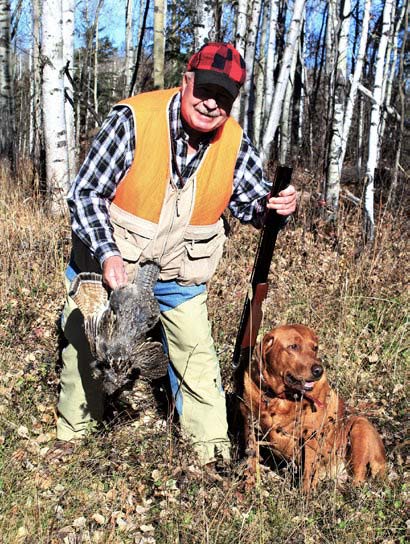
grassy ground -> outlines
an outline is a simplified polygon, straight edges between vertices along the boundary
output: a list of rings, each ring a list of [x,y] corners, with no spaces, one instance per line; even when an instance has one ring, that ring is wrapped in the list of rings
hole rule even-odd
[[[381,432],[388,454],[388,474],[385,481],[358,488],[330,481],[321,486],[318,493],[307,499],[292,484],[292,474],[262,471],[261,482],[254,491],[243,494],[239,468],[221,482],[211,483],[196,464],[190,446],[180,439],[169,418],[153,404],[150,393],[140,407],[116,409],[107,427],[76,447],[74,453],[63,460],[49,456],[55,436],[55,406],[58,388],[58,318],[63,303],[62,276],[69,249],[68,220],[48,218],[24,181],[12,183],[0,175],[0,343],[0,543],[93,543],[246,544],[279,542],[294,543],[405,543],[410,526],[405,514],[408,497],[408,474],[404,465],[408,459],[408,393],[405,380],[408,367],[408,310],[406,229],[401,215],[393,219],[381,208],[373,250],[357,255],[361,224],[356,211],[344,209],[338,232],[332,232],[316,218],[315,209],[307,202],[280,237],[272,268],[270,291],[265,305],[264,330],[283,322],[300,322],[314,327],[321,339],[321,354],[326,363],[331,382],[351,405],[366,411]],[[243,300],[255,250],[256,236],[252,230],[233,223],[223,262],[210,289],[209,307],[226,390],[232,391],[230,359]]]

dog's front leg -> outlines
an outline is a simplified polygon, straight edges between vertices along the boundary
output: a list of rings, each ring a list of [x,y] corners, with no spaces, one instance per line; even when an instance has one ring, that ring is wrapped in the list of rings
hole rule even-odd
[[[245,452],[247,459],[246,467],[244,472],[245,482],[245,489],[248,490],[252,489],[256,484],[259,465],[259,453],[256,436],[255,427],[251,411],[247,409],[246,410],[244,430]]]
[[[303,465],[302,488],[305,493],[309,494],[317,487],[319,474],[318,467],[318,452],[317,447],[315,447],[313,441],[309,442],[309,441],[304,444],[303,449]]]

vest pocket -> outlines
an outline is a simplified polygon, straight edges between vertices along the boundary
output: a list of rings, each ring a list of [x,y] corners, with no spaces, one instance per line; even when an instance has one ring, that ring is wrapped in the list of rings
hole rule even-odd
[[[210,238],[202,239],[198,237],[185,239],[185,249],[178,278],[182,283],[193,284],[200,284],[206,282],[211,278],[215,271],[222,255],[224,242],[226,238],[224,232],[220,232]]]
[[[138,261],[143,251],[152,239],[148,234],[145,236],[131,231],[114,223],[114,238],[123,259],[127,261],[134,262]]]

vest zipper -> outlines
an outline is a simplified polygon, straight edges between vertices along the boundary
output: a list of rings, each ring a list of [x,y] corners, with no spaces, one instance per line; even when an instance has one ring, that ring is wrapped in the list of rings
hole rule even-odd
[[[180,195],[181,189],[178,188],[177,190],[176,197],[176,206],[175,204],[176,212],[176,216],[179,217],[180,217],[179,210],[179,205]]]
[[[170,233],[172,230],[174,223],[175,214],[177,218],[178,216],[179,218],[179,210],[178,205],[180,197],[181,189],[177,188],[173,182],[171,180],[171,183],[174,187],[176,190],[175,212],[173,215],[171,223],[168,229],[168,232],[164,242],[161,254],[159,258],[159,263],[165,253],[165,252],[169,237]]]

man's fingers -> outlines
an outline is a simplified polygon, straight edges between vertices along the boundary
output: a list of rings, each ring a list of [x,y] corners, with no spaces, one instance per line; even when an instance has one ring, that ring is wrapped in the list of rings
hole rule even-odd
[[[281,191],[277,197],[271,197],[268,202],[267,207],[271,209],[275,209],[278,214],[286,216],[291,214],[295,211],[296,207],[296,189],[291,185],[285,189]]]
[[[117,256],[113,256],[106,259],[103,264],[103,280],[111,289],[115,289],[120,287],[126,285],[128,281],[127,275],[125,269],[124,263],[121,257]]]

